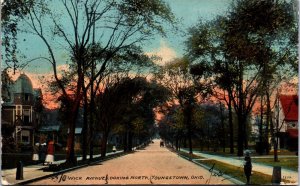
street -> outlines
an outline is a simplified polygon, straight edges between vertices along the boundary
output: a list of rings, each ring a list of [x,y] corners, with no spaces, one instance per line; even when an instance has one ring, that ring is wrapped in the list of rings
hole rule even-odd
[[[158,138],[156,140],[144,149],[138,150],[134,153],[87,167],[83,168],[53,177],[32,183],[33,185],[60,184],[64,185],[69,184],[147,184],[232,184],[232,182],[221,177],[213,174],[207,170],[188,161],[171,152],[164,147],[160,147]]]

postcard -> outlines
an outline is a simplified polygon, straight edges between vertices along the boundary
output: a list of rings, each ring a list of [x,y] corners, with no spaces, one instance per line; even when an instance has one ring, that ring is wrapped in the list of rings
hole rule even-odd
[[[100,0],[1,0],[2,51],[1,59],[1,185],[8,185],[133,185],[176,185],[180,184],[193,185],[266,185],[277,184],[298,185],[298,117],[298,37],[299,19],[298,15],[299,1],[254,0]]]

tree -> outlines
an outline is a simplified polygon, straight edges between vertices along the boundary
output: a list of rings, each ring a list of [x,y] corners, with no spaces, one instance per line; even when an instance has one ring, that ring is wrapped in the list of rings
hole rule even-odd
[[[212,76],[214,80],[210,83],[213,90],[212,95],[221,101],[226,103],[229,113],[229,133],[230,153],[234,153],[233,117],[232,100],[231,94],[232,94],[234,88],[233,84],[236,78],[237,74],[233,70],[233,68],[226,57],[226,53],[224,53],[224,49],[222,45],[222,35],[224,32],[223,26],[225,18],[223,17],[217,17],[216,19],[210,22],[203,23],[201,21],[196,25],[189,28],[189,36],[186,42],[187,54],[193,63],[191,70],[192,75],[197,76],[201,75],[205,71]]]
[[[49,54],[49,57],[40,57],[51,64],[55,81],[66,102],[68,102],[70,114],[69,125],[70,132],[68,136],[67,145],[68,149],[67,154],[67,163],[75,164],[74,147],[75,124],[80,104],[83,98],[83,89],[88,89],[103,73],[107,66],[120,51],[128,49],[149,39],[156,34],[165,34],[161,22],[173,23],[173,16],[169,8],[163,1],[150,1],[146,3],[140,0],[101,1],[75,0],[68,1],[64,0],[60,0],[59,2],[63,9],[57,9],[57,1],[36,1],[35,6],[29,10],[29,14],[24,20],[31,31],[44,43]],[[58,41],[63,43],[63,48],[70,58],[68,61],[74,73],[73,77],[75,81],[73,89],[74,95],[68,94],[68,85],[64,80],[67,78],[61,77],[56,67],[60,64],[58,51],[52,36],[54,36]],[[85,83],[86,72],[92,69],[93,78],[90,82]],[[93,41],[93,32],[95,35],[95,44]],[[50,29],[45,28],[50,27]]]
[[[238,1],[235,5],[226,25],[226,34],[224,36],[225,41],[224,44],[231,59],[239,60],[239,80],[241,85],[243,84],[244,79],[241,73],[246,70],[242,63],[246,63],[257,69],[257,78],[253,79],[256,82],[251,84],[258,88],[251,88],[258,93],[252,100],[255,101],[258,94],[264,90],[269,103],[270,97],[268,92],[270,89],[269,83],[272,79],[273,69],[278,69],[279,67],[278,62],[284,65],[287,61],[282,60],[282,53],[280,50],[284,49],[284,56],[295,49],[290,50],[286,44],[280,44],[280,42],[290,40],[282,34],[289,30],[293,24],[293,16],[290,10],[290,4],[285,2],[269,1]],[[246,99],[246,92],[243,93],[243,88],[249,86],[244,86],[240,86],[237,90],[239,97],[239,106],[235,103],[236,110],[239,117],[240,130],[239,131],[239,141],[243,138],[242,135],[245,125],[242,124],[248,111],[247,107],[243,107],[243,100]],[[267,110],[267,123],[271,122],[270,115],[270,106],[268,103]],[[242,151],[243,147],[242,143],[238,143],[238,154],[242,155]],[[244,139],[245,147],[247,149],[247,139]],[[281,56],[279,62],[275,59]],[[248,71],[253,72],[252,67]]]
[[[131,151],[133,133],[137,130],[142,130],[141,121],[142,120],[146,123],[148,119],[148,126],[153,124],[154,119],[153,108],[158,104],[163,101],[168,94],[164,88],[156,85],[154,82],[148,82],[145,78],[139,77],[131,78],[127,76],[119,78],[116,75],[115,78],[110,80],[106,85],[103,92],[97,96],[97,104],[96,109],[98,125],[102,131],[101,148],[101,156],[104,157],[106,152],[106,148],[107,140],[113,128],[118,125],[122,126],[124,134],[124,151]]]
[[[181,146],[180,141],[181,138],[184,137],[184,132],[186,128],[184,125],[183,119],[183,115],[182,111],[178,105],[170,105],[169,108],[164,110],[164,116],[162,120],[158,123],[159,129],[159,134],[161,138],[168,142],[173,146],[175,140],[175,146],[176,150],[179,150]]]
[[[18,25],[22,18],[23,17],[27,15],[29,10],[31,9],[34,3],[34,0],[5,0],[7,1],[2,1],[1,8],[1,15],[3,39],[2,44],[5,49],[5,55],[1,57],[3,58],[5,63],[8,66],[4,69],[8,71],[8,68],[12,69],[15,74],[16,69],[22,68],[25,64],[19,63],[17,54],[19,52],[17,48],[17,41]]]
[[[227,116],[226,112],[224,112],[225,108],[224,110],[220,110],[220,106],[222,109],[222,106],[212,102],[207,102],[198,106],[197,110],[198,114],[197,120],[194,122],[196,122],[196,126],[200,133],[198,137],[202,141],[201,148],[202,150],[203,148],[203,144],[207,144],[207,148],[209,151],[212,146],[214,151],[216,151],[222,144],[223,150],[225,147],[225,141],[227,130],[226,120]]]
[[[246,126],[247,120],[258,97],[264,88],[268,88],[266,79],[273,75],[273,71],[267,72],[266,69],[271,70],[270,65],[266,65],[278,50],[276,46],[281,45],[277,39],[282,37],[283,30],[287,31],[292,19],[289,9],[289,4],[285,2],[277,2],[271,0],[263,1],[248,1],[240,0],[234,2],[232,8],[229,13],[225,16],[217,18],[216,22],[206,23],[206,26],[214,25],[217,21],[217,25],[207,29],[202,25],[199,33],[204,34],[204,38],[190,37],[196,41],[192,40],[191,52],[194,56],[206,61],[207,63],[211,63],[215,67],[213,71],[216,73],[217,83],[221,88],[225,89],[238,117],[238,155],[242,157],[244,148],[248,148],[248,139]],[[218,36],[216,40],[212,37],[216,32]],[[286,50],[286,54],[292,51]],[[209,32],[212,30],[212,34]]]
[[[183,113],[185,126],[187,130],[187,134],[189,142],[189,150],[192,154],[192,124],[193,112],[194,106],[198,100],[202,101],[210,92],[209,81],[203,80],[207,77],[207,73],[203,69],[202,73],[195,77],[192,76],[189,71],[189,61],[187,57],[185,57],[180,59],[176,59],[163,67],[156,74],[156,81],[165,86],[169,89],[172,94],[171,100],[175,105],[178,101]],[[179,139],[176,139],[176,144],[178,144]]]

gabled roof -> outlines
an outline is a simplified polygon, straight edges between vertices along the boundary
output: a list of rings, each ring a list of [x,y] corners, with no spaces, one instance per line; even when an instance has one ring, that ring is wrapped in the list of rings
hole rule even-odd
[[[284,116],[284,120],[287,121],[298,121],[298,95],[280,95],[279,99],[283,110]]]

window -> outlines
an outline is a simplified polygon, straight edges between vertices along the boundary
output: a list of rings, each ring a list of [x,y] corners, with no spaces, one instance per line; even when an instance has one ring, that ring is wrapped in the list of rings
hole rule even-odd
[[[30,140],[30,132],[27,130],[22,130],[21,137],[22,143],[27,144],[29,144]]]
[[[29,101],[30,99],[29,94],[25,94],[25,98],[24,96],[25,101]]]
[[[29,143],[29,136],[22,136],[22,142],[25,143]]]
[[[30,117],[28,115],[24,115],[24,117],[23,121],[25,125],[28,125],[30,122]]]

